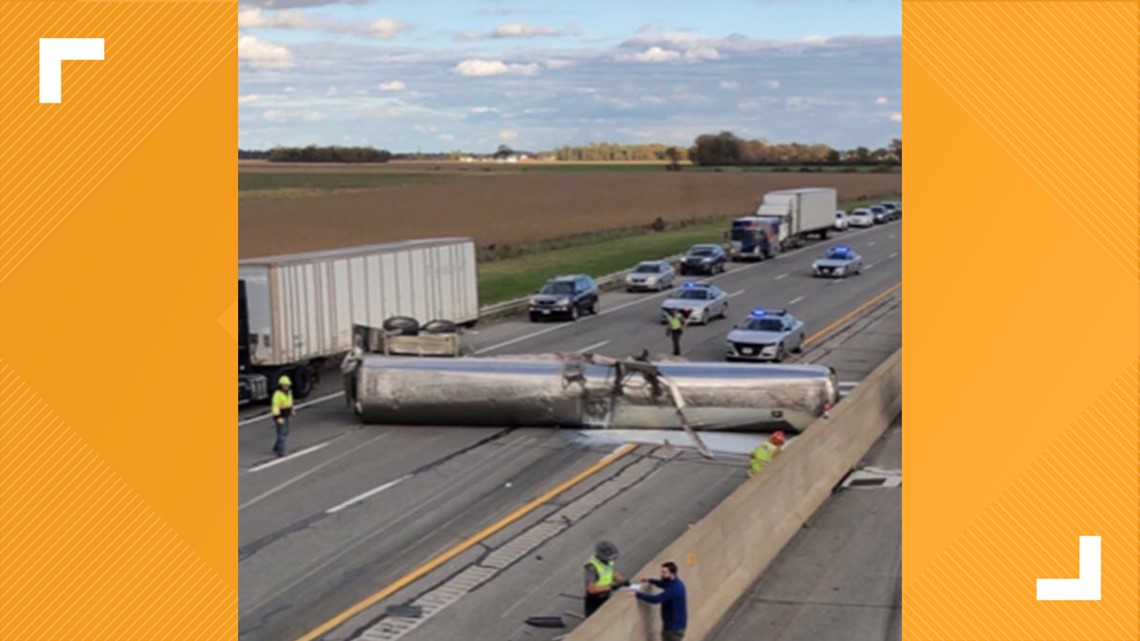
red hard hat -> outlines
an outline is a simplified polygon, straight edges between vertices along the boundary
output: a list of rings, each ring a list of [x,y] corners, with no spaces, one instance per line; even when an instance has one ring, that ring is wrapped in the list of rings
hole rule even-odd
[[[774,432],[770,438],[771,442],[777,445],[782,445],[785,441],[785,436],[783,431]]]

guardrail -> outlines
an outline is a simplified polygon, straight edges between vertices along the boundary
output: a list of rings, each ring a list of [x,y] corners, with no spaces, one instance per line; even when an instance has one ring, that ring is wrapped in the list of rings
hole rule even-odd
[[[901,412],[901,348],[885,361],[830,413],[830,417],[817,420],[760,474],[746,482],[639,571],[625,574],[631,577],[656,576],[661,562],[675,561],[688,592],[689,623],[685,641],[703,641],[760,576],[811,515],[825,502],[834,488],[876,442]],[[650,608],[629,597],[612,598],[566,637],[566,641],[607,641],[656,640],[660,621],[656,608]]]
[[[525,313],[530,296],[520,298],[493,304],[480,308],[480,321]],[[599,277],[594,280],[601,291],[609,291],[622,288],[625,277],[634,270],[631,268]],[[671,262],[677,269],[682,254],[675,254],[661,259]]]

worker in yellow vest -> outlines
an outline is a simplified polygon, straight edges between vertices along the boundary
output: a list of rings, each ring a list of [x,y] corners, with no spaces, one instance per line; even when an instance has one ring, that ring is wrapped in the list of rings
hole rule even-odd
[[[617,559],[619,551],[616,545],[608,541],[599,541],[596,546],[595,552],[585,564],[585,616],[588,617],[606,602],[614,590],[629,584],[627,580],[613,568]]]
[[[681,310],[676,309],[672,309],[667,312],[667,335],[672,339],[673,353],[674,356],[681,356],[681,348],[680,343],[683,332],[683,328],[685,324],[685,320],[682,316]]]
[[[286,441],[290,428],[290,420],[295,414],[290,378],[286,376],[281,376],[278,381],[279,388],[272,397],[272,414],[276,430],[276,439],[273,451],[279,457],[283,457],[285,453]]]
[[[777,431],[767,440],[759,444],[751,453],[749,477],[751,477],[758,473],[772,460],[780,453],[785,442],[785,434],[781,431]]]

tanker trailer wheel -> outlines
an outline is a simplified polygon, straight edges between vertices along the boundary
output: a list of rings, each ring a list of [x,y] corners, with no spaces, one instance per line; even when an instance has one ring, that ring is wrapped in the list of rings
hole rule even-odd
[[[302,399],[308,397],[311,393],[314,387],[313,374],[309,365],[303,365],[294,369],[295,375],[293,379],[295,396]]]
[[[415,318],[404,316],[395,316],[384,321],[383,328],[386,332],[391,332],[406,336],[414,336],[418,334],[420,329],[419,323]]]
[[[424,324],[420,329],[421,332],[431,334],[450,334],[457,333],[459,329],[457,324],[449,320],[439,319],[435,319]]]

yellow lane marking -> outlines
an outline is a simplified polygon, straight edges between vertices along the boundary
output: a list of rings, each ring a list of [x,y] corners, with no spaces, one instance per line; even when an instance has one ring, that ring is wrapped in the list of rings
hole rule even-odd
[[[511,524],[525,516],[554,497],[568,490],[620,458],[625,456],[637,448],[637,444],[627,443],[591,466],[519,508],[465,541],[442,553],[398,580],[359,602],[298,639],[296,641],[311,641],[332,630],[346,621],[426,575]]]
[[[871,306],[879,302],[900,288],[902,284],[899,282],[882,292],[873,297],[861,305],[807,338],[804,342],[805,347],[818,340],[830,332],[844,323],[850,320]]]

